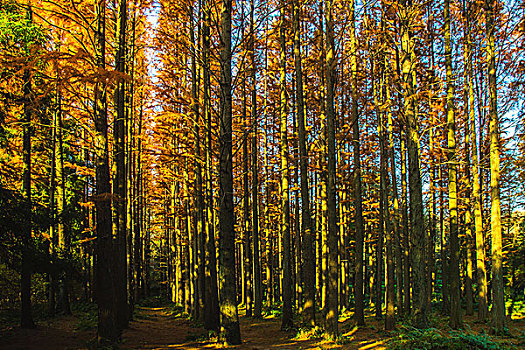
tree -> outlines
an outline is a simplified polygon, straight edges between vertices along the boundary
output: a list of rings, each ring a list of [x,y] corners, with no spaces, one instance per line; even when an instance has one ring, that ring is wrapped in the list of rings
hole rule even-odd
[[[97,330],[98,344],[102,346],[116,343],[119,337],[119,333],[116,316],[115,293],[113,277],[114,255],[112,232],[111,199],[111,193],[108,152],[108,138],[107,133],[108,129],[106,95],[106,83],[100,76],[95,83],[94,120],[96,130],[95,137],[96,189],[95,207],[96,211],[97,242],[96,291],[98,310],[98,325]],[[105,47],[106,43],[105,30],[106,0],[98,0],[95,7],[97,27],[95,35],[95,48],[97,68],[102,72],[105,68]]]
[[[326,64],[327,90],[327,98],[326,102],[327,110],[326,138],[327,144],[327,204],[328,226],[327,244],[328,248],[327,261],[327,272],[326,300],[327,298],[325,314],[327,333],[334,338],[338,335],[338,317],[339,313],[338,306],[338,244],[336,188],[336,152],[335,125],[336,119],[334,101],[336,70],[337,63],[334,39],[334,28],[332,8],[333,2],[329,0],[325,3],[326,9],[326,39],[327,43]]]
[[[221,332],[227,342],[234,345],[241,343],[241,338],[238,315],[237,305],[235,267],[235,242],[234,219],[233,186],[232,151],[232,73],[231,66],[232,62],[231,41],[231,22],[232,0],[222,0],[220,28],[220,42],[221,46],[220,61],[220,134],[219,146],[220,162],[219,168],[220,188],[219,196],[220,202],[219,221],[220,225],[219,240],[220,249],[219,282],[221,325]]]
[[[410,221],[412,228],[411,236],[412,250],[411,261],[413,281],[413,325],[418,328],[426,328],[428,324],[426,305],[425,260],[425,236],[422,190],[422,183],[420,169],[420,138],[418,128],[418,122],[416,92],[416,73],[414,69],[415,54],[414,49],[415,43],[411,31],[411,22],[415,20],[417,15],[417,7],[410,1],[401,2],[405,7],[400,14],[401,36],[401,65],[403,81],[404,114],[407,130],[406,134],[408,155],[410,210]]]
[[[291,256],[290,219],[289,188],[289,176],[288,159],[289,155],[288,146],[287,115],[286,66],[286,52],[285,1],[281,0],[279,31],[280,53],[280,77],[279,81],[280,91],[280,102],[279,106],[280,126],[279,138],[280,142],[281,194],[281,213],[282,211],[280,231],[283,251],[282,258],[282,268],[283,274],[282,281],[282,293],[283,309],[281,328],[283,330],[289,329],[293,326],[292,313],[292,292],[291,279],[292,275]]]
[[[129,319],[129,314],[127,284],[127,233],[126,192],[127,188],[126,184],[125,143],[125,123],[126,119],[125,112],[125,80],[121,77],[117,83],[114,97],[116,108],[116,119],[114,123],[114,154],[116,170],[114,185],[116,196],[116,200],[113,201],[116,214],[116,242],[117,264],[118,268],[115,278],[118,284],[116,288],[117,304],[117,319],[118,327],[122,329],[127,326]],[[116,31],[118,35],[117,51],[115,57],[115,67],[117,72],[125,75],[126,56],[125,58],[126,42],[127,0],[119,0],[117,12],[117,26]]]
[[[493,302],[492,313],[492,325],[495,332],[499,334],[505,332],[506,321],[505,312],[504,287],[502,263],[502,239],[501,216],[500,193],[500,153],[499,124],[497,106],[497,91],[495,45],[495,27],[494,2],[490,0],[485,0],[486,24],[487,48],[487,59],[489,98],[489,114],[490,122],[489,126],[490,146],[490,182],[491,204],[491,218],[490,216],[492,243],[492,269],[491,273],[492,281]]]
[[[256,65],[255,48],[256,35],[254,25],[254,20],[255,0],[250,1],[250,40],[251,62],[251,81],[252,85],[251,98],[251,114],[253,126],[252,145],[252,225],[253,247],[254,293],[254,317],[258,318],[262,317],[262,299],[263,295],[262,290],[261,264],[260,255],[260,248],[259,225],[258,209],[259,205],[258,194],[259,187],[258,180],[259,175],[258,172],[258,130],[257,126],[258,122],[257,105],[257,86],[256,75],[257,69]]]
[[[460,253],[459,249],[458,226],[457,197],[457,166],[455,132],[456,134],[456,125],[454,109],[454,89],[452,71],[452,60],[450,30],[450,4],[449,0],[445,0],[444,11],[444,15],[445,25],[444,29],[445,33],[445,57],[447,92],[446,102],[447,120],[447,135],[448,147],[447,151],[448,167],[449,210],[450,216],[450,265],[449,269],[450,277],[450,318],[449,325],[454,329],[461,327],[462,321],[460,301],[460,285],[459,262]]]
[[[315,325],[315,259],[314,246],[315,234],[310,209],[310,200],[308,180],[308,158],[306,137],[305,114],[305,105],[303,87],[302,60],[301,49],[301,30],[300,25],[301,11],[301,7],[298,1],[293,1],[294,8],[293,19],[294,41],[294,55],[296,82],[297,87],[296,94],[296,103],[298,124],[300,177],[301,211],[301,217],[302,221],[301,228],[304,267],[303,266],[304,284],[304,304],[303,308],[304,322],[310,325]]]
[[[359,121],[358,104],[358,83],[357,76],[358,65],[357,48],[355,12],[355,1],[350,1],[350,27],[351,32],[350,36],[351,66],[351,89],[352,101],[351,108],[353,137],[354,169],[354,200],[356,228],[355,263],[355,286],[354,290],[356,306],[355,307],[355,318],[358,325],[365,326],[364,314],[363,265],[364,241],[364,229],[362,199],[362,185],[361,162]]]

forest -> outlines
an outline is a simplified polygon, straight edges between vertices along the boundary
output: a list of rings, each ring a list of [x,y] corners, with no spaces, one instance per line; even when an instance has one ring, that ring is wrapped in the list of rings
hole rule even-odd
[[[0,349],[194,349],[231,347],[237,349],[428,349],[512,350],[525,348],[525,1],[519,0],[0,0]]]

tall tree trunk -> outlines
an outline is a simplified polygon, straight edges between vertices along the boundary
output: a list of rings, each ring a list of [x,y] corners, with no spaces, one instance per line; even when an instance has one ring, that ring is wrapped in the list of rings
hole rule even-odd
[[[196,285],[198,290],[196,303],[197,307],[196,311],[200,320],[204,320],[205,296],[204,292],[205,288],[205,253],[204,248],[205,244],[204,229],[204,213],[203,190],[201,149],[200,140],[200,114],[198,101],[199,81],[197,63],[199,59],[197,55],[197,50],[192,50],[191,75],[191,102],[190,111],[194,125],[193,130],[194,138],[195,160],[194,159],[195,187],[195,241],[196,251],[194,252],[197,263],[195,268],[196,280]],[[200,39],[195,40],[194,15],[194,11],[193,6],[190,6],[190,40],[196,48]]]
[[[127,255],[126,246],[127,242],[126,203],[125,134],[125,123],[126,119],[125,112],[125,81],[121,77],[117,82],[114,99],[116,107],[116,119],[114,123],[114,154],[116,170],[115,186],[116,198],[114,202],[117,214],[116,221],[117,232],[116,236],[116,269],[115,274],[117,305],[117,319],[118,327],[122,329],[127,326],[129,319],[129,312],[127,296]],[[116,71],[125,74],[125,64],[127,9],[127,0],[119,0],[118,4],[117,23],[116,32],[118,36],[118,43],[115,61]]]
[[[24,204],[26,212],[26,216],[25,221],[22,226],[22,261],[20,282],[21,300],[21,328],[35,328],[35,324],[33,320],[31,300],[32,248],[32,240],[31,236],[32,230],[32,209],[31,186],[31,174],[32,170],[31,159],[31,112],[32,108],[31,89],[31,75],[28,67],[24,69],[23,83],[24,105],[23,130],[23,184]],[[27,15],[32,19],[30,8]]]
[[[282,247],[283,251],[282,258],[283,259],[282,266],[283,275],[282,280],[282,298],[283,304],[281,329],[285,330],[293,327],[292,312],[292,292],[291,279],[292,275],[291,256],[290,219],[289,188],[289,175],[288,160],[289,154],[288,147],[287,116],[288,112],[287,107],[286,76],[286,39],[285,14],[286,4],[284,0],[281,1],[279,29],[280,39],[280,78],[279,82],[280,88],[280,102],[279,106],[280,118],[280,144],[281,178],[281,210],[282,220],[280,230],[282,241]]]
[[[58,85],[57,83],[56,94],[56,110],[53,118],[52,141],[51,167],[50,174],[49,207],[49,219],[52,224],[51,224],[49,232],[49,258],[51,261],[55,261],[56,251],[56,223],[55,225],[56,215],[55,193],[56,191],[56,165],[57,143],[58,117],[59,111]],[[48,280],[49,284],[48,291],[48,313],[51,317],[56,315],[56,275],[53,268],[48,274]]]
[[[386,125],[385,111],[379,112],[379,131],[380,153],[380,167],[382,207],[384,221],[382,224],[386,233],[385,237],[386,249],[386,279],[385,283],[386,295],[386,307],[385,330],[392,330],[394,327],[395,292],[394,285],[394,255],[393,248],[394,234],[390,217],[390,202],[389,198],[390,190],[390,183],[388,173],[389,155],[387,147],[386,132]],[[386,71],[383,75],[383,83],[380,85],[386,85],[384,89],[389,90],[389,84],[385,77]],[[382,26],[384,29],[384,20],[382,20]],[[385,55],[385,68],[387,58]],[[380,102],[383,103],[383,98]]]
[[[479,166],[477,140],[474,100],[474,83],[472,61],[472,42],[470,28],[470,18],[467,10],[467,27],[468,43],[466,47],[468,50],[468,64],[467,68],[469,77],[468,82],[468,91],[470,103],[469,108],[469,119],[470,127],[472,159],[472,173],[473,177],[472,182],[472,200],[474,204],[473,208],[475,233],[476,255],[476,268],[478,291],[478,320],[484,322],[488,316],[487,285],[485,259],[484,236],[482,218],[481,200],[479,172]]]
[[[220,294],[221,331],[228,343],[235,345],[241,343],[241,338],[237,307],[235,265],[235,242],[233,188],[232,145],[232,69],[231,30],[232,0],[223,0],[221,9],[220,58],[220,135],[219,142],[220,152],[219,167],[220,189],[219,193],[220,203],[219,220],[220,230],[219,234],[220,242],[219,288]]]
[[[377,233],[376,246],[376,257],[375,262],[376,266],[375,270],[374,287],[374,301],[376,318],[382,318],[382,303],[383,293],[382,288],[384,275],[383,270],[384,266],[383,255],[383,246],[385,226],[384,224],[385,220],[384,215],[385,214],[384,207],[385,206],[384,199],[381,193],[383,185],[384,178],[381,178],[379,208],[379,228]],[[383,82],[383,70],[382,63],[378,66],[375,62],[376,57],[371,56],[370,58],[372,81],[373,98],[375,110],[378,115],[378,123],[380,123],[380,116],[381,112],[379,107],[382,102],[382,98]],[[378,51],[375,55],[380,55]]]
[[[294,0],[293,26],[294,34],[294,55],[296,82],[297,87],[296,92],[297,119],[298,123],[300,180],[301,210],[301,216],[302,222],[301,227],[302,247],[304,286],[303,292],[304,296],[303,313],[304,323],[311,326],[315,325],[315,255],[314,250],[315,230],[313,226],[310,208],[310,201],[308,181],[308,159],[306,135],[305,105],[304,96],[303,83],[301,45],[301,29],[300,25],[301,15],[301,4],[296,0]]]
[[[319,58],[319,72],[320,84],[319,88],[320,112],[320,148],[318,157],[319,181],[319,206],[318,217],[319,225],[318,254],[320,262],[319,264],[319,282],[317,286],[320,296],[320,309],[325,311],[326,305],[326,292],[328,277],[327,257],[328,251],[327,243],[328,229],[327,206],[327,174],[326,169],[327,149],[326,138],[327,134],[326,127],[326,87],[325,83],[326,79],[326,56],[324,38],[325,40],[324,23],[324,1],[319,1],[319,8],[320,13],[319,17],[320,39]]]
[[[445,0],[444,8],[445,56],[447,94],[446,99],[447,123],[447,133],[448,147],[447,151],[448,171],[449,213],[450,219],[450,265],[449,269],[450,277],[450,317],[449,324],[452,329],[458,329],[462,324],[462,320],[460,298],[460,280],[459,261],[460,255],[459,248],[458,225],[457,196],[457,162],[455,132],[456,130],[456,121],[454,107],[454,90],[452,66],[451,32],[450,25],[450,0]]]
[[[259,175],[258,170],[258,134],[257,127],[258,123],[257,104],[257,92],[256,69],[255,44],[256,36],[254,18],[255,4],[255,0],[250,1],[250,41],[251,63],[251,81],[252,85],[251,98],[251,115],[253,128],[252,143],[252,226],[253,248],[253,263],[254,283],[253,287],[254,295],[254,317],[258,318],[262,318],[262,280],[261,271],[260,248],[259,225],[259,217],[258,213],[259,207],[258,193],[259,187],[258,179]]]
[[[134,214],[134,208],[133,201],[135,200],[134,195],[134,174],[133,161],[134,157],[133,144],[133,133],[135,116],[134,97],[135,48],[136,30],[136,8],[132,7],[133,15],[131,25],[131,47],[127,51],[129,65],[127,67],[128,74],[130,75],[131,81],[128,86],[128,92],[126,96],[127,107],[126,110],[126,164],[126,216],[127,247],[128,263],[128,287],[129,309],[129,319],[132,319],[135,301],[135,294],[136,282],[134,274],[133,226]]]
[[[473,101],[469,101],[469,57],[471,53],[469,46],[470,45],[469,38],[470,30],[469,15],[467,11],[467,6],[465,3],[462,8],[464,24],[464,36],[462,41],[463,47],[463,61],[465,69],[463,75],[463,98],[464,104],[463,108],[464,130],[465,139],[464,146],[465,155],[464,166],[466,191],[465,200],[465,220],[466,242],[466,250],[467,270],[465,283],[466,305],[466,315],[473,315],[473,252],[474,238],[472,234],[472,213],[471,204],[472,200],[471,196],[472,192],[472,188],[470,168],[470,149],[471,139],[469,118],[468,114],[470,104],[473,104]]]
[[[66,199],[65,186],[63,136],[63,128],[61,106],[61,95],[59,92],[57,111],[57,140],[56,165],[56,186],[57,194],[56,198],[57,228],[59,258],[64,262],[71,258],[69,250],[69,239],[67,229],[65,222],[65,209]],[[68,289],[68,280],[69,274],[66,267],[66,264],[62,264],[63,268],[59,271],[58,282],[58,295],[56,308],[58,312],[67,315],[71,314]]]
[[[247,103],[246,88],[245,84],[246,80],[246,74],[244,74],[243,85],[243,117],[244,129],[243,152],[243,218],[244,248],[244,272],[246,292],[244,302],[246,306],[246,316],[251,317],[253,313],[252,306],[253,295],[252,284],[252,256],[250,224],[251,219],[250,214],[250,202],[249,179],[249,173],[248,169],[249,165],[248,143],[250,134],[249,127],[249,123],[247,113]]]
[[[402,10],[401,23],[401,43],[402,55],[401,62],[404,90],[404,112],[407,124],[407,142],[409,170],[409,188],[411,224],[412,230],[411,240],[412,244],[411,254],[412,258],[411,263],[413,274],[413,325],[418,328],[426,328],[428,324],[426,305],[425,256],[425,234],[421,177],[420,168],[420,146],[416,100],[416,83],[414,67],[415,55],[415,44],[410,31],[412,18],[409,17],[409,9],[414,9],[410,0],[403,0],[403,5],[410,5]]]
[[[336,64],[337,64],[334,40],[334,27],[332,11],[332,0],[325,1],[326,11],[326,40],[327,44],[326,61],[327,94],[326,111],[327,109],[326,117],[327,121],[326,128],[327,154],[327,211],[328,223],[327,246],[328,250],[327,261],[326,300],[325,316],[326,320],[326,330],[330,336],[335,337],[338,335],[338,254],[338,243],[336,189],[336,147],[335,128],[336,118],[334,102],[336,71]]]
[[[219,316],[219,305],[218,296],[217,273],[216,248],[215,240],[214,221],[214,204],[212,182],[212,132],[210,96],[210,69],[209,65],[210,45],[211,8],[209,0],[203,0],[204,18],[202,29],[203,41],[202,61],[203,69],[203,103],[204,117],[207,126],[206,129],[205,161],[206,171],[206,219],[207,223],[205,229],[206,238],[205,241],[205,284],[206,294],[204,326],[209,330],[218,330],[220,321]]]
[[[364,222],[363,217],[361,167],[360,141],[359,120],[358,108],[357,51],[356,25],[355,16],[355,0],[351,0],[349,9],[350,13],[350,43],[351,87],[352,100],[351,111],[354,166],[354,176],[353,180],[354,190],[355,226],[355,285],[354,289],[355,299],[355,312],[354,317],[358,326],[365,326],[364,311],[364,290],[363,267],[364,241]]]
[[[97,246],[96,286],[97,290],[96,294],[98,307],[98,316],[97,341],[100,346],[112,345],[116,343],[119,337],[116,315],[114,274],[114,254],[112,232],[111,193],[108,147],[108,129],[106,95],[106,83],[98,77],[95,86],[95,101],[94,105],[95,125],[96,130],[95,137],[96,190],[95,206],[96,210]],[[105,70],[105,20],[106,4],[105,0],[98,0],[96,4],[96,13],[97,27],[95,38],[95,51],[98,69]]]
[[[497,106],[497,86],[496,69],[495,46],[495,2],[491,0],[485,0],[486,22],[487,50],[488,79],[490,102],[489,101],[490,126],[489,130],[490,136],[490,181],[491,203],[491,220],[492,252],[492,271],[491,269],[493,302],[492,311],[492,326],[495,333],[500,334],[505,332],[506,321],[505,312],[504,288],[503,271],[501,214],[500,197],[500,155],[499,124]]]
[[[388,125],[388,136],[389,140],[388,147],[388,155],[390,162],[390,169],[392,180],[392,192],[394,204],[393,233],[393,239],[395,262],[394,266],[395,272],[396,287],[395,291],[396,295],[396,301],[399,315],[403,316],[403,282],[402,259],[402,248],[401,243],[402,241],[400,225],[400,213],[398,192],[395,159],[395,153],[393,135],[392,109],[388,108],[388,117],[387,121]],[[389,88],[387,86],[386,93],[386,100],[391,101],[391,93]]]
[[[403,198],[402,203],[402,241],[404,254],[403,257],[403,276],[404,304],[403,308],[406,315],[410,314],[411,304],[411,287],[410,268],[411,264],[410,259],[410,239],[409,230],[408,207],[408,198],[406,166],[406,133],[403,128],[401,129],[400,138],[401,182],[402,192],[401,197]]]

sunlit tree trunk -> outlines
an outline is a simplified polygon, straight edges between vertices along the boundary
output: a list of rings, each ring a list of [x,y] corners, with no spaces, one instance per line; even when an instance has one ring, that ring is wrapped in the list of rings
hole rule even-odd
[[[410,258],[410,237],[409,232],[408,209],[408,202],[406,164],[406,132],[401,128],[400,139],[400,149],[401,171],[401,183],[402,195],[401,193],[402,201],[401,207],[402,213],[402,234],[403,256],[403,282],[404,304],[403,308],[405,314],[410,314],[411,302],[411,297]]]
[[[472,156],[472,195],[475,233],[476,255],[476,267],[478,295],[478,321],[485,321],[488,315],[487,286],[485,259],[484,236],[482,218],[480,185],[479,172],[479,166],[475,115],[474,98],[474,83],[472,61],[472,41],[470,33],[470,18],[467,14],[467,26],[468,44],[466,45],[468,61],[468,91],[470,104],[469,109],[470,137]]]
[[[491,204],[491,220],[492,252],[492,269],[491,273],[492,281],[492,326],[495,333],[499,334],[505,332],[506,322],[505,311],[504,288],[503,271],[501,214],[500,197],[500,149],[499,124],[497,106],[497,86],[495,42],[495,3],[491,0],[485,0],[486,22],[487,48],[488,84],[490,100],[489,105],[490,125],[489,129],[490,139],[490,182]]]
[[[379,217],[379,229],[377,234],[375,256],[376,254],[375,265],[376,263],[374,283],[374,301],[376,318],[381,318],[382,316],[383,293],[382,289],[384,276],[383,245],[385,227],[384,206],[385,206],[384,199],[381,193],[383,185],[384,177],[380,181]],[[380,121],[380,106],[382,98],[380,95],[383,89],[383,68],[382,64],[378,64],[373,61],[375,58],[371,57],[371,62],[372,84],[374,104],[375,110],[378,115],[378,124]]]
[[[355,12],[355,1],[351,0],[349,5],[350,17],[350,43],[351,91],[352,98],[351,107],[352,134],[353,144],[354,176],[353,178],[355,217],[355,242],[355,285],[354,289],[355,299],[355,312],[354,317],[358,326],[365,326],[364,313],[364,286],[363,271],[364,237],[364,223],[363,219],[361,167],[360,140],[358,105],[357,56],[357,46]]]
[[[326,11],[326,40],[327,44],[326,59],[326,78],[327,83],[326,118],[327,164],[327,210],[328,224],[327,245],[328,251],[327,258],[326,303],[325,311],[326,325],[326,330],[330,336],[335,337],[338,335],[338,258],[338,243],[336,189],[336,149],[335,126],[336,116],[334,102],[336,71],[336,63],[337,65],[334,37],[334,27],[332,9],[332,0],[325,1]]]
[[[469,108],[473,101],[469,101],[469,69],[470,44],[469,40],[470,34],[470,30],[469,15],[467,11],[467,6],[465,3],[462,10],[464,23],[464,36],[462,41],[463,47],[463,61],[465,69],[463,75],[463,98],[464,134],[465,138],[464,147],[465,156],[464,165],[466,193],[465,198],[465,215],[466,247],[466,253],[467,267],[465,284],[466,304],[466,315],[473,315],[473,250],[474,238],[472,234],[472,219],[471,198],[472,188],[470,168],[470,147],[471,139],[469,117]]]

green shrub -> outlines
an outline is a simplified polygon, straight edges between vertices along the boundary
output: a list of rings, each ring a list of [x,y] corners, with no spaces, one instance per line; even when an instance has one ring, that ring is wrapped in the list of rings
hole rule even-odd
[[[475,334],[458,331],[452,331],[447,334],[438,330],[433,328],[422,330],[407,327],[399,332],[397,337],[392,338],[388,344],[390,350],[402,350],[406,349],[417,350],[509,350],[513,348],[503,344],[497,343],[485,334]]]

